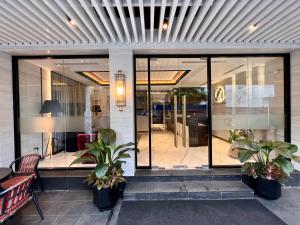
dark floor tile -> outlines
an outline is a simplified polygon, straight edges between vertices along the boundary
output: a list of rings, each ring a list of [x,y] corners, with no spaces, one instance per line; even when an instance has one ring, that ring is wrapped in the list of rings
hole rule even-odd
[[[78,221],[73,225],[104,225],[106,224],[109,217],[109,215],[105,214],[102,214],[98,215],[84,215],[78,218]]]

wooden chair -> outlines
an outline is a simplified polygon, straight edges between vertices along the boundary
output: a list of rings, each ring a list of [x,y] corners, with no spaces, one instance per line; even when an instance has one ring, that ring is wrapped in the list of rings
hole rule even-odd
[[[0,214],[0,223],[4,222],[13,215],[21,208],[32,199],[42,220],[44,219],[43,215],[36,197],[32,190],[32,186],[34,178],[35,178],[35,174],[32,174],[28,176],[19,176],[13,177],[2,183],[1,182],[1,187],[6,190],[0,193],[0,205],[1,209]]]
[[[31,153],[33,154],[28,154],[21,157],[17,159],[10,164],[10,168],[11,168],[13,172],[13,176],[21,176],[35,174],[35,178],[36,178],[40,186],[42,191],[44,192],[44,185],[42,180],[41,179],[37,168],[41,157],[38,153]],[[15,170],[13,170],[13,165],[15,165]]]

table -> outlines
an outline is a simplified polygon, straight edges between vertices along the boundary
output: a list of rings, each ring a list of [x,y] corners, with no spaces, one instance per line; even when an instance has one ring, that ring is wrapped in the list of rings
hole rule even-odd
[[[11,175],[12,171],[12,169],[10,168],[4,167],[0,167],[0,183],[4,181]]]

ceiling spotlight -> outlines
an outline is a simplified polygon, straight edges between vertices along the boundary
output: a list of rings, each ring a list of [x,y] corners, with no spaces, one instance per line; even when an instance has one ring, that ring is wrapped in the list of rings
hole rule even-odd
[[[257,28],[257,24],[252,24],[254,25],[249,26],[248,30],[251,32],[252,32],[256,31],[258,27]]]
[[[163,22],[163,27],[162,25],[163,30],[167,30],[169,23],[168,24],[168,20],[166,17]]]
[[[76,22],[69,17],[67,15],[67,20],[68,22],[71,26],[75,26],[76,24]]]

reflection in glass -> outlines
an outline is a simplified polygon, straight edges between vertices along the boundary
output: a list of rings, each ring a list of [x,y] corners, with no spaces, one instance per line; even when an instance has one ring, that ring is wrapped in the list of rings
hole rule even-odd
[[[86,144],[96,139],[98,130],[102,128],[109,128],[109,74],[108,59],[91,58],[85,59],[52,59],[31,59],[19,61],[20,111],[21,151],[22,156],[33,151],[38,151],[43,157],[39,167],[48,168],[56,167],[67,168],[75,157],[73,153],[87,148]],[[77,166],[92,166],[88,164],[84,165],[74,165]],[[54,110],[55,107],[60,110]]]
[[[230,133],[234,133],[257,141],[262,140],[284,140],[284,84],[283,61],[281,57],[244,57],[240,58],[212,58],[212,136],[212,141],[213,165],[235,165],[240,164],[237,158],[237,151],[233,143],[229,143]]]

